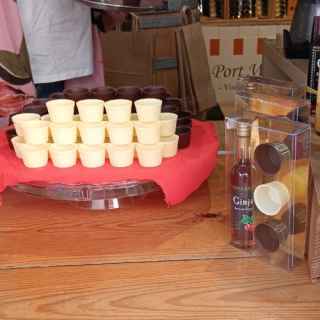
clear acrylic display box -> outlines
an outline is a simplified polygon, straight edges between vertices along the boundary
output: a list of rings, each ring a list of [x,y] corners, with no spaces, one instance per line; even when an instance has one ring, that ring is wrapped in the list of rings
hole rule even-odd
[[[246,112],[251,112],[257,115],[263,115],[272,117],[283,118],[287,118],[292,120],[301,122],[306,123],[310,123],[310,106],[309,102],[305,99],[294,97],[280,96],[275,96],[266,94],[244,91],[238,91],[235,96],[235,113],[240,115]]]
[[[259,94],[264,94],[274,96],[294,97],[298,99],[305,98],[305,87],[301,86],[298,86],[292,82],[284,81],[275,79],[267,78],[256,76],[244,76],[239,79],[236,84],[236,92],[254,93]]]
[[[275,118],[248,112],[239,116],[227,118],[225,123],[226,153],[226,165],[227,201],[231,224],[231,243],[239,248],[267,258],[270,263],[281,266],[290,270],[305,257],[306,235],[305,231],[308,202],[308,189],[310,142],[311,129],[308,124],[292,121],[286,118]]]

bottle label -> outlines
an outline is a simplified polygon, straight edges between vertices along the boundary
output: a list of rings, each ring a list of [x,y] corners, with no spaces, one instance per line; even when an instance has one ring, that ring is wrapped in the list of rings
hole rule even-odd
[[[232,188],[232,197],[231,201],[233,229],[239,231],[244,229],[249,231],[250,226],[254,224],[254,218],[252,214],[254,205],[253,204],[253,197],[251,188],[236,187],[234,185]]]

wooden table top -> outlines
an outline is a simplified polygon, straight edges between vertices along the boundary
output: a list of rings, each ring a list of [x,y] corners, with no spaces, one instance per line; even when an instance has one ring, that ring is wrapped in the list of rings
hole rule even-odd
[[[224,159],[220,158],[218,165],[208,180],[188,199],[178,206],[167,208],[159,194],[153,195],[128,208],[109,212],[95,212],[77,209],[73,205],[38,198],[8,190],[3,195],[3,204],[0,210],[0,320],[45,320],[150,319],[215,319],[271,320],[282,319],[320,319],[320,287],[311,283],[304,262],[291,273],[267,264],[262,258],[251,256],[230,246],[224,187]]]

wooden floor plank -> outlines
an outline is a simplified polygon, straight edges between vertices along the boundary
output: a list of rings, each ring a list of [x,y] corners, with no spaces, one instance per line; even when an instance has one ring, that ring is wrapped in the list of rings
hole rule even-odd
[[[59,267],[7,270],[0,271],[0,320],[67,320],[78,319],[95,320],[99,319],[148,320],[170,319],[233,320],[316,320],[320,319],[320,286],[311,284],[304,265],[289,273],[266,264],[258,258],[235,259],[207,261],[143,263],[76,267]]]

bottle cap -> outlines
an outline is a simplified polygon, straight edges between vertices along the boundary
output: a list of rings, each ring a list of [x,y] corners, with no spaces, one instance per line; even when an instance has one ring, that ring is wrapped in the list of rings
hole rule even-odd
[[[241,119],[238,121],[237,128],[237,136],[240,137],[250,137],[251,129],[251,121],[248,119]]]

